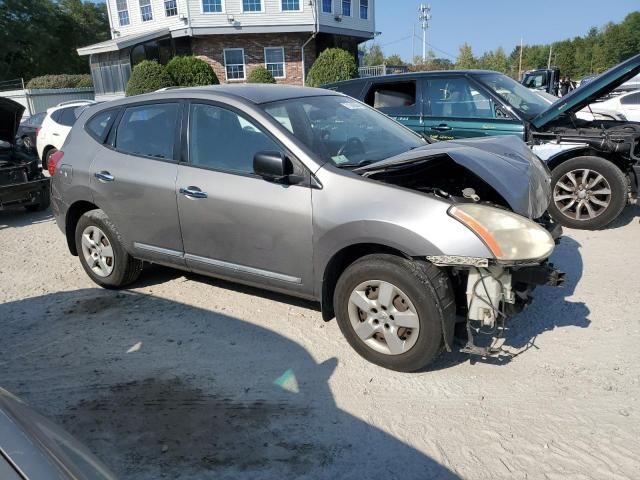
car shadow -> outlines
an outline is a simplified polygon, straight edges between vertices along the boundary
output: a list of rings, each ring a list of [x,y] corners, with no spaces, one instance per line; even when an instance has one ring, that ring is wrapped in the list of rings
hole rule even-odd
[[[458,479],[457,475],[423,453],[338,407],[328,382],[337,364],[336,358],[315,360],[303,347],[275,332],[221,313],[134,292],[86,289],[41,296],[0,305],[3,333],[0,337],[0,383],[75,435],[123,479],[303,478],[376,479]],[[380,399],[363,395],[358,402],[376,404]]]
[[[636,219],[640,218],[640,205],[631,205],[626,207],[618,217],[609,225],[604,229],[609,230],[621,228],[632,223]]]
[[[484,357],[467,355],[459,352],[460,345],[455,345],[451,353],[444,355],[433,364],[429,370],[437,370],[451,367],[464,362],[478,362],[499,365],[505,365],[515,358],[530,349],[537,349],[536,340],[541,334],[560,328],[588,328],[591,322],[588,317],[590,312],[585,303],[570,301],[583,274],[583,263],[580,251],[581,245],[571,237],[563,236],[560,243],[556,248],[550,260],[557,268],[566,274],[564,286],[558,287],[539,286],[534,292],[532,303],[520,313],[507,322],[501,342],[501,352],[496,355]],[[488,345],[491,340],[490,336],[479,340],[481,344]]]
[[[52,213],[50,208],[42,211],[34,212],[29,212],[22,207],[10,207],[5,210],[0,210],[0,230],[8,228],[17,228],[35,224],[48,222],[53,218]]]

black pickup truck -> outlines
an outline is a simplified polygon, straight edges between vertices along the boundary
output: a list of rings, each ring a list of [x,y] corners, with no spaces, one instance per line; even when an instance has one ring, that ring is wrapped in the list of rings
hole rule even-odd
[[[0,210],[10,206],[23,206],[30,211],[46,210],[50,203],[50,179],[44,175],[38,161],[37,155],[25,147],[20,141],[16,141],[16,134],[20,120],[24,111],[24,107],[16,102],[5,98],[0,98]]]

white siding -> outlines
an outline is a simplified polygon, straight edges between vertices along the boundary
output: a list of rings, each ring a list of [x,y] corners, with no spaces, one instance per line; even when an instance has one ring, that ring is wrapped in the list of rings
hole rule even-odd
[[[120,26],[117,10],[116,0],[107,0],[112,27],[122,36],[157,30],[167,27],[174,31],[189,27],[188,21],[179,19],[183,15],[190,18],[190,26],[195,29],[220,27],[227,30],[234,29],[241,33],[243,27],[284,27],[283,32],[288,27],[305,26],[312,32],[314,23],[313,6],[309,5],[309,0],[300,0],[301,11],[281,11],[281,0],[263,0],[263,12],[242,12],[242,0],[223,0],[223,13],[203,13],[202,0],[177,0],[178,15],[171,17],[165,16],[164,0],[151,0],[153,15],[153,21],[142,22],[140,10],[139,0],[127,0],[130,24],[126,26]],[[336,21],[333,15],[342,12],[342,0],[333,0],[334,14],[322,14],[322,0],[315,0],[319,23],[333,28],[366,32],[374,32],[375,0],[369,0],[369,20],[361,20],[359,16],[360,0],[352,0],[352,17],[343,16],[341,21]],[[232,16],[233,22],[229,21]]]
[[[122,36],[157,30],[168,27],[173,30],[186,27],[186,22],[180,19],[181,14],[186,14],[186,0],[177,0],[178,15],[170,17],[166,17],[165,13],[164,0],[151,0],[153,16],[153,21],[142,22],[140,10],[139,0],[127,0],[127,4],[130,22],[128,26],[120,26],[119,21],[116,4],[116,0],[107,0],[113,29],[117,30]]]
[[[322,13],[322,0],[317,0],[318,6],[320,24],[335,28],[341,28],[373,33],[375,29],[375,0],[369,0],[369,18],[365,20],[360,19],[360,0],[351,0],[351,16],[342,16],[342,0],[333,0],[333,14]],[[335,18],[338,14],[341,16],[341,21],[336,21]]]

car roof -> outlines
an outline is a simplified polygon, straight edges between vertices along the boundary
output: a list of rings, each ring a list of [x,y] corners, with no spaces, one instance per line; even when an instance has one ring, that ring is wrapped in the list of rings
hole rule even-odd
[[[346,80],[326,85],[324,87],[333,86],[338,86],[357,82],[376,81],[384,80],[385,81],[401,80],[408,79],[415,77],[442,76],[440,75],[453,76],[475,75],[484,74],[494,74],[499,72],[488,70],[480,70],[470,69],[468,70],[435,70],[429,71],[409,72],[396,74],[376,76]]]
[[[336,95],[336,92],[328,91],[324,89],[286,85],[260,84],[239,84],[237,85],[217,85],[198,87],[176,88],[170,88],[144,95],[144,97],[148,97],[162,98],[163,95],[168,94],[175,95],[176,93],[195,94],[212,94],[240,98],[256,104],[261,104],[296,98]]]

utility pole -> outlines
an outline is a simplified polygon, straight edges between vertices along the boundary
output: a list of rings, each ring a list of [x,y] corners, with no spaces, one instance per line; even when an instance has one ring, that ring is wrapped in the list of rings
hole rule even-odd
[[[414,64],[415,60],[415,35],[416,37],[415,30],[415,23],[413,26],[412,45],[412,51],[411,64]]]
[[[427,4],[421,4],[418,9],[418,18],[421,23],[421,27],[423,32],[423,51],[422,55],[423,59],[423,62],[426,62],[426,55],[427,35],[427,31],[429,26],[429,22],[432,17],[431,14],[431,6]]]
[[[553,48],[553,44],[551,44],[550,47],[548,62],[548,67],[546,68],[550,69],[551,63],[552,54]]]
[[[518,81],[522,80],[522,69],[523,49],[523,39],[521,36],[520,48],[519,69]]]

